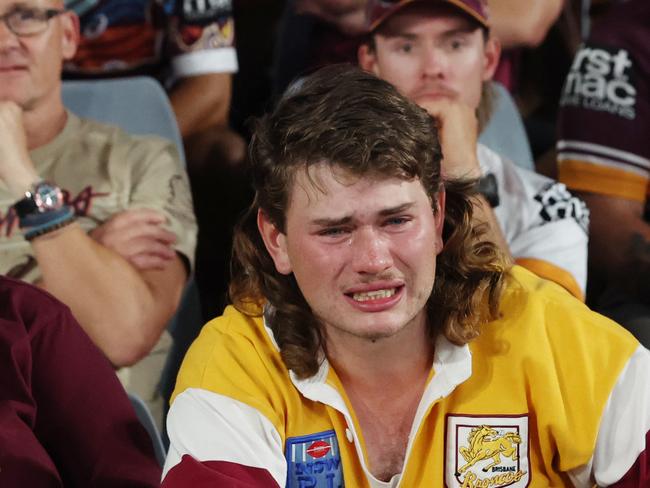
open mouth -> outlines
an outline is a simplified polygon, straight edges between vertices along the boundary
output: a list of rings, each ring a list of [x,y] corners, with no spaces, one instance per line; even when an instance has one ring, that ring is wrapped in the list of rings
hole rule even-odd
[[[391,307],[401,300],[404,288],[404,285],[396,286],[364,291],[356,291],[345,294],[350,303],[359,308],[365,311],[380,311]]]
[[[395,295],[397,288],[391,288],[389,289],[384,289],[366,292],[359,293],[355,293],[351,295],[352,299],[359,302],[364,302],[374,300],[389,298]]]

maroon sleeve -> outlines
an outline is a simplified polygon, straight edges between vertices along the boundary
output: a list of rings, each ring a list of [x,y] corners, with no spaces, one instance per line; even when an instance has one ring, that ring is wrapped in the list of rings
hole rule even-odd
[[[267,471],[261,468],[251,467],[224,461],[210,461],[200,462],[188,455],[184,455],[179,463],[168,472],[162,484],[162,488],[183,488],[187,487],[198,488],[218,487],[223,488],[269,488],[278,487],[277,483]]]
[[[161,470],[155,459],[150,438],[139,422],[127,396],[108,361],[91,342],[67,309],[45,293],[39,294],[45,303],[43,307],[30,306],[38,311],[33,324],[28,327],[32,348],[32,391],[37,408],[34,432],[56,465],[64,486],[105,487],[150,487],[159,486]]]
[[[648,454],[647,448],[650,444],[650,432],[646,434],[645,443],[646,449],[639,456],[634,464],[626,474],[617,482],[611,485],[610,488],[645,488],[650,486],[650,457]]]

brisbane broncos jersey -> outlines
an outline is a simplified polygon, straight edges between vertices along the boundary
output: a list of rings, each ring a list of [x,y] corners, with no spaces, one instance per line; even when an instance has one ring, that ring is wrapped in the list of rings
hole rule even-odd
[[[556,284],[542,279],[515,265],[503,298],[499,319],[484,326],[481,335],[467,346],[456,346],[441,336],[437,339],[431,372],[412,424],[402,470],[387,482],[376,479],[369,470],[363,433],[335,370],[324,360],[315,376],[301,380],[285,367],[274,338],[263,317],[249,317],[232,308],[205,326],[183,362],[167,421],[171,443],[161,486],[171,488],[202,482],[209,486],[229,486],[233,479],[247,487],[280,486],[338,488],[489,487],[650,486],[646,449],[650,419],[650,354],[627,331],[589,309]]]

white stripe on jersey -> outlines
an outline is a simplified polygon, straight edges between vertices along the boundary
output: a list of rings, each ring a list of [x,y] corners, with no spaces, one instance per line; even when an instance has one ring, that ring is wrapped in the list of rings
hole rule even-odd
[[[590,154],[605,156],[609,156],[620,159],[621,161],[630,163],[650,169],[650,159],[642,157],[636,154],[621,150],[616,149],[598,144],[571,140],[560,140],[557,144],[557,149],[561,152],[566,149],[568,150],[584,152]]]
[[[558,161],[573,160],[583,161],[596,163],[601,166],[605,166],[621,170],[624,166],[625,171],[632,172],[641,176],[647,177],[650,170],[650,166],[648,169],[643,169],[628,163],[605,158],[586,153],[567,152],[563,151],[558,153]]]
[[[633,163],[650,167],[650,159],[642,157],[630,152],[620,150],[597,144],[571,140],[562,140],[557,143],[557,149],[577,149],[616,157],[622,160],[628,161]]]
[[[172,66],[174,77],[179,78],[212,73],[234,73],[238,71],[238,63],[236,51],[234,47],[222,47],[189,52],[177,56],[172,59]]]
[[[634,464],[641,453],[646,450],[646,435],[650,430],[650,391],[647,387],[650,382],[650,352],[640,344],[621,373],[606,405],[602,417],[594,453],[588,464],[569,473],[570,478],[576,487],[592,487],[594,481],[600,486],[608,486],[620,480]]]
[[[284,486],[287,478],[287,467],[283,452],[283,440],[271,421],[254,408],[244,403],[216,393],[196,388],[191,388],[184,391],[175,398],[170,408],[167,424],[170,441],[170,447],[163,472],[163,479],[171,468],[180,463],[183,455],[188,454],[199,461],[227,461],[241,465],[264,469],[275,479],[279,486]]]

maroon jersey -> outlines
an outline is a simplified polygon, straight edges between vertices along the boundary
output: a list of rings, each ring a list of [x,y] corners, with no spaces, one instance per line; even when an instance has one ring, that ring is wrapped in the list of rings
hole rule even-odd
[[[153,453],[150,438],[138,421],[127,397],[110,365],[81,329],[67,308],[50,295],[25,283],[0,276],[0,368],[2,375],[0,386],[0,487],[128,487],[137,488],[158,486],[160,470]]]
[[[645,202],[648,196],[650,176],[650,46],[650,0],[627,0],[618,3],[595,25],[589,39],[576,54],[565,84],[560,104],[558,151],[560,181],[574,189]]]

